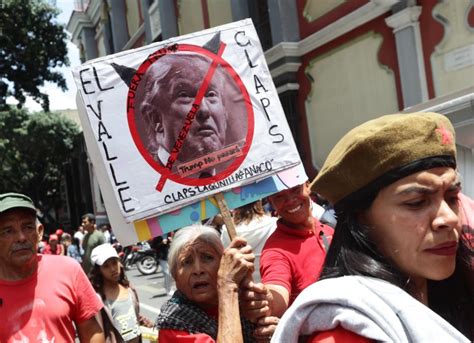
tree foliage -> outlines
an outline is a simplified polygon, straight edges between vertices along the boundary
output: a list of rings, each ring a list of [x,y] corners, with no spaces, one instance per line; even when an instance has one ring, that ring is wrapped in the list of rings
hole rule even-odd
[[[0,171],[0,193],[9,192],[18,192],[30,195],[38,206],[45,212],[60,206],[60,192],[61,176],[63,169],[63,164],[72,153],[74,139],[80,131],[77,125],[69,119],[56,113],[38,112],[30,115],[26,110],[12,109],[0,112]]]
[[[41,92],[39,88],[47,81],[57,84],[63,90],[67,89],[66,82],[62,74],[54,69],[69,64],[66,41],[67,35],[63,25],[56,23],[55,19],[59,13],[57,8],[52,7],[46,0],[0,0],[0,109],[6,109],[6,98],[11,95],[19,102],[19,109],[25,103],[26,95],[30,95],[34,100],[40,103],[45,111],[49,111],[49,100],[48,95]]]

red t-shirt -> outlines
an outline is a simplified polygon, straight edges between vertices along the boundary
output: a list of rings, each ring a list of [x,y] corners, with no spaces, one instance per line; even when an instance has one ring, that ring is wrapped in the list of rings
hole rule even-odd
[[[268,239],[263,249],[260,261],[260,271],[263,283],[277,285],[285,287],[288,291],[290,296],[289,301],[290,306],[295,298],[308,286],[316,281],[319,277],[326,254],[325,240],[321,234],[323,232],[327,242],[331,241],[334,230],[330,227],[321,223],[314,217],[313,230],[294,229],[287,226],[279,220],[277,223],[277,229]]]
[[[216,342],[213,338],[208,335],[204,333],[200,333],[192,334],[186,331],[177,330],[169,329],[160,329],[158,342],[163,343],[214,343]],[[217,320],[218,314],[218,308],[216,307],[205,311],[208,315]]]
[[[159,342],[162,343],[215,343],[216,341],[206,334],[202,333],[192,334],[188,332],[184,331],[174,330],[168,329],[164,329],[159,331]]]
[[[56,248],[57,249],[53,250],[51,245],[47,244],[44,248],[42,254],[49,255],[64,255],[64,246],[61,244],[57,244]]]
[[[340,326],[339,326],[334,329],[322,332],[315,333],[309,338],[308,343],[344,343],[348,342],[355,343],[369,343],[373,342],[372,340],[347,330]]]
[[[73,322],[80,323],[94,316],[103,306],[101,302],[79,264],[71,257],[52,255],[38,255],[38,271],[27,279],[16,281],[8,281],[0,280],[0,297],[3,301],[0,305],[0,342],[4,343],[45,341],[52,342],[74,342],[75,334]]]

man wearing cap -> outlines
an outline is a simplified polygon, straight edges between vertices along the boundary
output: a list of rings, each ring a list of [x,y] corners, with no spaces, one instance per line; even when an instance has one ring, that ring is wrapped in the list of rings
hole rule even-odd
[[[62,236],[64,232],[63,230],[59,228],[59,229],[56,230],[55,233],[57,237],[59,242],[63,241],[62,240]]]
[[[59,237],[55,234],[51,234],[49,237],[48,243],[44,248],[42,252],[43,254],[56,255],[65,255],[64,251],[64,247],[59,241]]]
[[[333,234],[333,229],[321,223],[317,218],[312,215],[312,203],[308,184],[306,183],[270,196],[269,200],[279,217],[276,230],[268,239],[263,248],[260,263],[260,271],[264,288],[269,290],[266,297],[272,316],[281,317],[301,291],[317,280],[322,267],[327,250]],[[243,292],[241,303],[248,318],[253,319],[260,317],[265,309],[264,302],[257,301],[260,297],[254,293],[255,289],[251,292]]]
[[[36,253],[39,240],[43,233],[42,225],[36,225],[36,210],[31,198],[17,193],[0,194],[0,343],[41,341],[48,342],[73,342],[77,332],[81,342],[104,342],[104,337],[101,329],[94,316],[101,309],[102,305],[81,268],[75,261],[65,256],[40,255]]]

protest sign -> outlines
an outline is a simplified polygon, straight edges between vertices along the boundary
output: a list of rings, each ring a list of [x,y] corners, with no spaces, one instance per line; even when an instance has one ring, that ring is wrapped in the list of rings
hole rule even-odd
[[[152,218],[197,203],[217,193],[224,192],[264,179],[301,163],[258,39],[254,26],[249,19],[89,61],[75,69],[74,76],[79,95],[78,104],[82,124],[86,137],[89,153],[97,175],[109,216],[111,216],[110,203],[114,202],[114,216],[121,215],[126,224]]]
[[[144,241],[194,223],[198,223],[219,213],[219,209],[215,200],[211,197],[206,198],[168,213],[131,223],[126,222],[120,211],[119,204],[116,200],[113,193],[113,185],[107,182],[101,182],[101,189],[102,196],[107,210],[107,214],[115,235],[119,242],[124,246],[134,244],[139,241]],[[244,205],[283,190],[304,183],[308,179],[302,164],[296,166],[259,181],[224,192],[224,197],[229,208],[233,209]],[[92,127],[84,126],[84,135],[89,156],[94,166],[94,172],[98,180],[107,180],[107,166],[101,163],[100,148],[94,141],[94,135]],[[78,100],[78,109],[81,119],[86,117],[86,109]]]

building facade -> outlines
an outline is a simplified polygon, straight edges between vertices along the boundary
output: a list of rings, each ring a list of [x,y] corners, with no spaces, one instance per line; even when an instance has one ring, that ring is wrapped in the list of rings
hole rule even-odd
[[[80,49],[82,60],[87,60],[245,18],[252,18],[260,38],[270,70],[307,173],[311,178],[315,175],[333,146],[351,128],[367,120],[389,113],[420,111],[436,111],[448,116],[456,129],[459,167],[463,180],[463,192],[474,198],[474,2],[469,0],[223,0],[92,0],[77,2],[77,11],[73,12],[68,25],[73,41]]]

